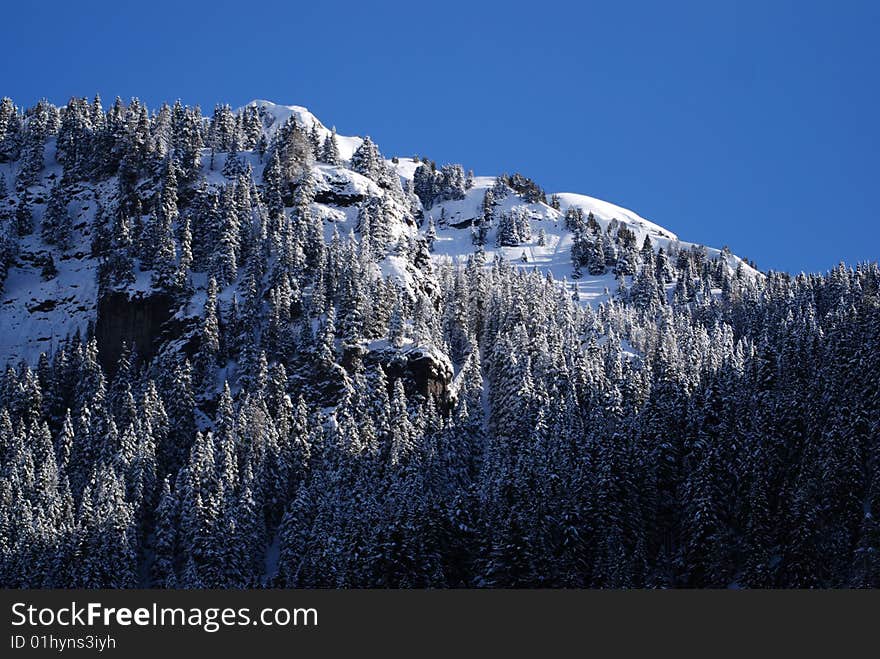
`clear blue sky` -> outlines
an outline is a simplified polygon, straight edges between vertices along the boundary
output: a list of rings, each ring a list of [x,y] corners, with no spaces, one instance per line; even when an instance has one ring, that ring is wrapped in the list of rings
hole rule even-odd
[[[459,162],[483,174],[520,170],[550,190],[583,192],[627,206],[693,241],[730,248],[766,269],[825,270],[840,261],[876,260],[880,255],[880,218],[877,213],[880,143],[880,2],[632,2],[476,1],[336,2],[256,1],[98,3],[86,2],[42,2],[38,14],[25,1],[5,5],[0,92],[27,106],[43,96],[62,104],[72,95],[139,96],[151,106],[177,97],[210,113],[216,101],[239,105],[257,97],[306,106],[343,134],[371,134],[386,154],[423,153],[440,162]]]

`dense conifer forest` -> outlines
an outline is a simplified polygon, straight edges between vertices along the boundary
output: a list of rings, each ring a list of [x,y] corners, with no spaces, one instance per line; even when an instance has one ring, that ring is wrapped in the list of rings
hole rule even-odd
[[[744,588],[880,587],[880,271],[876,263],[841,266],[821,275],[765,272],[725,250],[690,244],[636,216],[600,212],[518,173],[489,178],[421,156],[385,158],[373,140],[339,136],[303,109],[256,102],[236,111],[221,104],[208,115],[179,103],[150,109],[137,99],[104,107],[98,98],[20,108],[7,98],[0,102],[0,333],[0,585],[19,588],[463,587]]]

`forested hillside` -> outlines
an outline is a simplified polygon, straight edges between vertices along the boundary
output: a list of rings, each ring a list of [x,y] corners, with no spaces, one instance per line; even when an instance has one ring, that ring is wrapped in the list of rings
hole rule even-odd
[[[237,110],[220,105],[208,116],[179,102],[150,110],[137,99],[103,108],[100,101],[75,98],[62,108],[43,101],[28,109],[0,101],[0,362],[7,364],[0,380],[0,585],[10,587],[880,587],[880,271],[876,263],[839,267],[825,274],[764,273],[730,252],[689,243],[628,210],[581,194],[544,192],[537,175],[476,176],[460,164],[437,164],[420,154],[385,158],[371,138],[340,136],[303,108],[257,101]]]

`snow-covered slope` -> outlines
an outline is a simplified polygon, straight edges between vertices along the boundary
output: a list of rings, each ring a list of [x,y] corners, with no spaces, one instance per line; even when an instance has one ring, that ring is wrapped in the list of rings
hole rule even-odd
[[[578,193],[556,192],[561,208],[556,210],[543,203],[526,203],[516,195],[507,196],[499,206],[499,211],[510,211],[517,207],[526,211],[532,222],[532,240],[522,246],[497,248],[509,260],[549,270],[559,280],[570,276],[572,235],[564,228],[562,218],[569,207],[580,207],[586,215],[592,213],[604,230],[613,219],[633,231],[640,245],[647,235],[656,248],[674,245],[683,248],[693,247],[693,243],[681,241],[675,233],[648,220],[636,213],[613,203]],[[496,176],[476,176],[464,199],[440,202],[425,213],[425,217],[440,221],[441,214],[445,214],[443,225],[437,225],[438,237],[435,246],[435,257],[440,260],[459,260],[474,251],[468,224],[479,215],[485,191],[494,185]],[[247,105],[257,107],[263,117],[269,136],[292,115],[300,123],[310,129],[316,124],[322,137],[330,132],[305,106],[281,105],[265,100],[255,100]],[[372,182],[345,169],[318,165],[316,171],[322,181],[335,176],[337,183],[373,194],[382,194]],[[585,278],[576,284],[584,300],[599,301],[607,284],[614,288],[612,275],[597,278]],[[386,161],[404,181],[411,180],[420,164],[407,156]],[[340,156],[347,161],[362,143],[362,138],[337,135]],[[341,218],[340,211],[325,207],[322,211],[327,219]],[[537,246],[537,236],[542,227],[547,237],[545,246]],[[734,269],[742,260],[731,255],[729,265]],[[712,258],[722,253],[719,249],[706,248]],[[491,258],[497,249],[488,246],[487,253]],[[757,274],[752,268],[743,263],[749,274]],[[521,260],[525,251],[526,261]]]
[[[291,117],[295,117],[298,124],[305,127],[309,130],[316,126],[322,138],[326,137],[331,131],[326,127],[305,107],[293,105],[280,105],[264,100],[254,100],[243,107],[256,107],[262,118],[266,132],[269,138]],[[363,141],[361,137],[347,137],[338,135],[337,140],[340,157],[347,162]]]
[[[498,207],[499,212],[509,212],[518,208],[528,215],[531,225],[531,239],[515,247],[495,246],[494,234],[486,242],[487,262],[491,262],[496,253],[520,267],[538,268],[543,271],[549,271],[559,281],[568,280],[569,287],[577,291],[579,299],[586,303],[598,304],[608,299],[618,287],[615,276],[610,273],[598,276],[584,275],[576,281],[571,280],[573,234],[564,227],[564,215],[570,207],[580,208],[585,215],[592,214],[604,231],[613,220],[634,232],[639,245],[648,236],[655,248],[689,248],[695,244],[679,240],[675,233],[644,218],[632,211],[611,203],[582,194],[562,192],[555,194],[559,201],[559,211],[544,203],[528,203],[518,195],[510,194],[501,201]],[[435,220],[437,235],[434,253],[438,261],[462,261],[475,251],[469,227],[471,222],[480,216],[482,202],[487,190],[493,187],[496,179],[492,176],[476,176],[464,199],[440,202],[424,213],[426,218]],[[387,161],[404,180],[412,180],[418,164],[410,158],[399,158],[397,162]],[[757,274],[753,269],[732,254],[728,264],[734,270],[740,262],[749,273]],[[710,257],[721,255],[721,249],[706,248]],[[539,234],[543,230],[545,236],[544,245],[539,245]]]
[[[16,266],[10,269],[0,297],[0,363],[25,359],[32,362],[43,352],[50,352],[67,336],[85,328],[96,316],[98,288],[96,278],[98,262],[91,257],[88,232],[96,211],[98,199],[108,194],[107,185],[77,187],[67,205],[72,221],[71,248],[61,255],[42,242],[38,231],[19,240]],[[61,176],[61,168],[55,161],[55,138],[48,140],[44,150],[45,167],[41,182],[29,187],[29,193],[34,201],[32,205],[34,226],[39,228],[52,182]],[[0,164],[0,174],[11,188],[16,174],[16,163]],[[51,254],[58,276],[47,280],[42,275],[44,266]]]
[[[19,244],[20,254],[5,283],[0,301],[0,361],[35,360],[41,351],[50,351],[60,339],[94,321],[98,304],[97,261],[90,255],[91,226],[98,204],[111,208],[116,188],[115,176],[99,184],[82,183],[70,201],[69,211],[74,223],[73,247],[62,253],[40,241],[39,225],[50,190],[63,171],[55,157],[54,137],[45,144],[45,166],[40,178],[29,190],[36,231]],[[441,201],[425,211],[414,195],[392,190],[350,169],[351,156],[365,142],[361,137],[336,135],[341,165],[316,162],[311,170],[318,196],[311,210],[323,220],[328,241],[336,231],[343,237],[357,230],[359,206],[371,197],[383,199],[388,232],[387,251],[376,272],[393,278],[409,289],[423,281],[407,260],[394,251],[400,237],[424,234],[432,223],[436,226],[433,259],[439,263],[460,262],[475,251],[470,224],[481,215],[484,196],[496,183],[495,176],[476,176],[462,199]],[[528,202],[511,189],[497,201],[497,213],[524,213],[531,227],[531,237],[514,247],[498,246],[493,232],[487,237],[485,248],[488,264],[498,254],[520,267],[550,272],[560,282],[567,280],[583,302],[597,304],[615,293],[618,283],[613,275],[584,276],[573,281],[572,255],[573,235],[565,227],[564,215],[571,206],[582,209],[585,215],[592,214],[603,230],[613,221],[633,231],[640,245],[647,236],[656,248],[674,249],[691,247],[669,230],[615,204],[581,194],[564,192],[556,194],[558,209],[541,202]],[[332,132],[305,107],[254,100],[246,106],[256,108],[268,141],[291,116],[309,131],[314,128],[323,141]],[[201,176],[213,187],[226,183],[222,172],[226,154],[216,153],[214,167],[210,170],[211,152],[204,149]],[[384,161],[396,172],[405,189],[421,163],[404,157]],[[265,161],[257,153],[244,151],[238,156],[251,167],[255,181],[260,182]],[[58,276],[47,280],[42,277],[42,265],[50,253],[54,253]],[[16,176],[16,162],[0,164],[0,173],[11,188]],[[150,273],[140,273],[130,290],[144,293],[150,289]],[[728,265],[733,269],[741,263],[739,257],[728,255]],[[708,248],[709,257],[719,256],[720,250]],[[195,300],[204,293],[197,289]],[[746,265],[749,274],[757,274]]]
[[[640,238],[650,234],[651,240],[677,240],[677,236],[668,230],[645,219],[634,212],[611,203],[581,194],[569,193],[557,193],[563,212],[570,206],[581,208],[585,213],[592,213],[599,222],[603,229],[614,219],[627,224]]]

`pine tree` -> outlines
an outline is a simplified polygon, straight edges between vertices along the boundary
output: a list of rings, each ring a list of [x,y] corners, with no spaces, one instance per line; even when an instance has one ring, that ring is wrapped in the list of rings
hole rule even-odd
[[[100,277],[103,286],[124,286],[135,281],[133,254],[133,245],[131,224],[127,215],[120,211],[116,215],[114,220],[110,250],[103,263],[105,275]]]
[[[154,548],[154,557],[151,568],[151,575],[153,583],[156,587],[171,588],[176,587],[177,583],[175,567],[176,549],[176,540],[178,521],[177,503],[171,491],[168,476],[163,482],[156,514]]]
[[[435,225],[432,216],[429,220],[428,228],[425,234],[429,251],[434,252],[434,244],[437,239],[437,234]]]
[[[185,216],[181,230],[180,243],[181,244],[180,255],[174,278],[174,290],[179,292],[182,296],[187,297],[192,294],[192,284],[190,280],[190,273],[193,261],[192,248],[192,236],[190,225],[189,216]]]
[[[320,159],[324,162],[331,165],[340,165],[341,161],[339,153],[335,127],[334,127],[329,135],[326,136],[323,143]]]
[[[354,153],[351,159],[351,169],[357,173],[362,175],[380,184],[383,182],[385,175],[385,165],[377,146],[372,141],[369,136],[366,136],[362,143]]]
[[[212,264],[211,273],[220,286],[224,287],[234,282],[238,275],[238,263],[240,232],[239,218],[234,198],[234,187],[228,184],[224,189],[221,204],[217,247]]]
[[[20,196],[18,204],[15,211],[15,235],[19,237],[24,237],[30,235],[33,231],[33,215],[30,203],[29,195],[25,192]]]
[[[274,148],[278,152],[282,175],[282,182],[286,183],[296,180],[306,172],[311,166],[315,156],[309,135],[296,121],[295,117],[291,117],[280,129],[276,135]]]
[[[18,174],[17,187],[23,191],[36,182],[44,166],[44,149],[45,141],[52,131],[50,106],[46,101],[40,100],[30,113],[26,116],[22,138],[21,163]]]
[[[221,336],[220,332],[217,281],[211,277],[208,282],[205,305],[203,312],[201,330],[199,336],[199,350],[196,360],[199,377],[200,390],[207,388],[213,380],[214,372],[220,353],[220,342]]]
[[[50,196],[41,224],[42,237],[47,243],[57,245],[60,249],[65,250],[69,248],[71,239],[72,228],[67,206],[68,202],[67,195],[59,182],[53,187]]]

